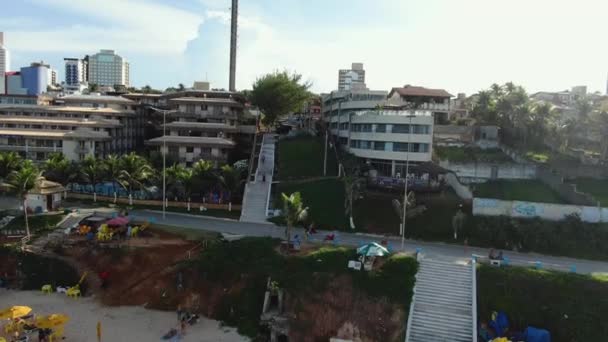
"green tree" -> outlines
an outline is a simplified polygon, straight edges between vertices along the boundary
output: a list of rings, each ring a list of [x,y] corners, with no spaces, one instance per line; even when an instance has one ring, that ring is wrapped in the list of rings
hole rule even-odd
[[[243,170],[234,167],[229,165],[225,165],[221,167],[219,177],[220,184],[223,189],[228,192],[228,201],[232,201],[233,195],[235,193],[237,193],[240,187],[244,183],[243,174]]]
[[[181,182],[183,173],[187,170],[179,164],[175,164],[170,167],[166,168],[165,172],[166,186],[167,197],[173,197],[178,198],[183,192],[184,187]]]
[[[309,82],[302,82],[302,76],[299,74],[290,74],[286,71],[281,72],[276,72],[269,74],[257,79],[254,83],[251,93],[251,102],[260,109],[263,114],[263,123],[269,126],[273,126],[281,116],[286,115],[299,110],[310,97],[309,89],[311,85]]]
[[[69,160],[61,153],[52,153],[47,160],[43,163],[44,177],[47,179],[61,184],[64,186],[66,186],[77,178],[79,174],[77,170],[77,165]]]
[[[602,160],[608,160],[608,112],[603,111],[597,113],[593,118],[593,125],[597,131],[596,135],[600,137],[600,155]]]
[[[593,105],[588,97],[581,97],[575,101],[574,106],[576,112],[580,121],[587,122],[589,119],[590,115],[593,111]]]
[[[305,220],[308,215],[308,207],[304,207],[304,204],[300,192],[296,192],[286,196],[285,192],[281,194],[283,203],[283,214],[286,220],[287,225],[285,229],[285,235],[287,243],[289,243],[291,239],[291,233],[293,228],[296,224]]]
[[[115,194],[117,193],[116,184],[119,180],[120,172],[121,171],[120,158],[115,155],[108,155],[104,160],[105,178],[113,183],[113,191]]]
[[[184,84],[180,83],[179,82],[177,90],[180,91],[184,91],[185,89],[185,88]]]
[[[27,208],[27,195],[39,182],[43,180],[41,172],[28,160],[22,164],[24,165],[20,169],[12,171],[8,178],[8,182],[6,184],[18,198],[22,198],[27,236],[31,236],[29,228],[29,224]]]
[[[88,88],[89,92],[97,92],[99,90],[99,86],[97,84],[93,83],[92,83],[90,84],[89,84]]]
[[[542,102],[535,104],[530,112],[530,122],[528,127],[532,139],[538,147],[542,145],[549,130],[549,125],[550,121],[554,118],[555,114],[554,108],[551,104]]]
[[[201,159],[193,164],[192,169],[194,178],[195,188],[197,189],[200,196],[202,199],[210,191],[213,186],[217,184],[218,178],[214,171],[214,166],[212,162]]]
[[[145,183],[154,177],[154,171],[145,158],[138,155],[133,152],[129,154],[125,155],[120,158],[120,170],[118,178],[119,182],[128,192],[131,196],[134,189],[143,189]]]
[[[95,203],[97,196],[96,191],[96,185],[103,177],[105,170],[105,164],[101,161],[92,156],[87,156],[80,166],[80,171],[82,176],[84,180],[90,184],[93,188],[93,199]]]
[[[19,154],[15,152],[2,152],[0,155],[0,180],[6,179],[10,175],[12,171],[19,169],[23,165],[23,161]]]
[[[183,172],[179,174],[179,180],[183,188],[183,193],[188,202],[190,202],[193,191],[196,186],[196,178],[194,172],[191,168],[186,168]]]

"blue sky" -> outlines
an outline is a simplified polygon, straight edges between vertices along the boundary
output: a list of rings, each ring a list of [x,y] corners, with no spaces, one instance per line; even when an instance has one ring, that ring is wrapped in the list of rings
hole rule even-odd
[[[608,68],[608,46],[605,42],[605,16],[608,11],[608,2],[592,0],[510,0],[241,0],[237,84],[238,89],[249,88],[257,76],[279,69],[297,71],[313,83],[315,92],[326,92],[336,88],[338,69],[349,67],[351,62],[362,62],[366,66],[368,86],[373,89],[386,89],[407,84],[444,88],[454,94],[458,92],[472,93],[494,83],[511,81],[523,85],[529,90],[563,90],[575,85],[587,85],[592,90],[605,91]],[[63,58],[95,53],[100,49],[114,49],[131,62],[131,80],[134,85],[163,88],[180,83],[191,85],[194,80],[209,80],[213,87],[227,87],[230,0],[0,0],[0,30],[5,32],[13,69],[40,60],[49,61],[62,77]]]

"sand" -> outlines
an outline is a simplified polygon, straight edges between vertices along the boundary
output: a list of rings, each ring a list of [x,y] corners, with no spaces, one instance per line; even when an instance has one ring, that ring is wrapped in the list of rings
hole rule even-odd
[[[130,342],[161,341],[164,334],[177,324],[177,317],[175,312],[167,312],[145,309],[141,307],[108,307],[100,305],[92,298],[69,299],[64,295],[58,294],[44,295],[40,292],[28,291],[14,291],[0,290],[0,310],[15,305],[26,305],[32,307],[35,314],[42,315],[57,313],[66,314],[72,318],[65,326],[65,341],[74,342],[96,342],[96,325],[99,320],[102,325],[102,341],[123,342]],[[188,327],[186,334],[181,341],[188,342],[226,342],[249,341],[249,339],[238,334],[234,328],[221,327],[217,321],[201,318],[197,324]],[[36,336],[30,340],[37,341],[37,334]],[[0,337],[4,333],[1,328]]]

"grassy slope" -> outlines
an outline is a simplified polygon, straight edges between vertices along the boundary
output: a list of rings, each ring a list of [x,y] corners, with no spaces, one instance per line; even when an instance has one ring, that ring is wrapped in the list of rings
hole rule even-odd
[[[521,331],[529,325],[549,330],[553,341],[604,341],[608,335],[608,326],[605,322],[605,315],[608,311],[608,282],[598,280],[588,276],[556,272],[541,271],[514,267],[506,268],[496,268],[488,266],[480,266],[478,273],[478,312],[482,321],[488,321],[492,311],[502,310],[509,316],[511,324],[515,329]]]
[[[608,207],[608,180],[582,179],[576,179],[575,183],[579,191],[590,194],[596,198],[600,202],[603,207]]]
[[[302,136],[294,138],[282,140],[278,143],[279,166],[278,175],[280,179],[287,179],[313,177],[318,177],[323,176],[324,150],[324,142],[321,138],[315,137]],[[334,151],[328,148],[327,176],[333,176],[337,175],[337,166]]]
[[[275,199],[275,203],[279,203],[280,193],[290,194],[297,191],[301,192],[305,206],[309,207],[309,214],[308,221],[314,222],[319,229],[344,230],[349,229],[348,219],[344,215],[344,184],[339,180],[332,179],[330,180],[324,180],[300,184],[278,184],[277,195]],[[283,205],[274,205],[280,208]]]
[[[436,146],[434,150],[437,157],[442,160],[448,160],[452,162],[473,162],[477,161],[482,162],[512,162],[511,158],[499,149],[491,149],[471,148]]]
[[[556,192],[541,182],[534,180],[521,180],[513,181],[502,180],[498,181],[492,181],[485,183],[475,185],[474,193],[475,197],[492,198],[507,200],[514,200],[534,202],[555,203],[565,204],[565,203]]]
[[[30,227],[30,230],[33,234],[40,231],[48,230],[52,229],[63,219],[64,215],[62,214],[54,214],[52,215],[43,215],[29,216],[28,222]],[[10,230],[17,229],[25,229],[25,218],[21,216],[14,219],[6,226],[2,229]]]
[[[277,253],[275,249],[278,241],[267,238],[247,238],[233,243],[212,245],[202,252],[197,264],[203,276],[210,281],[230,284],[244,278],[248,280],[242,292],[225,295],[221,302],[220,319],[230,325],[237,326],[240,333],[255,336],[258,330],[260,309],[263,305],[263,295],[267,277],[271,276],[288,294],[301,296],[305,298],[307,294],[321,292],[333,278],[342,274],[350,274],[355,287],[369,296],[388,299],[391,303],[399,303],[407,313],[411,298],[417,270],[417,262],[411,257],[393,256],[380,269],[370,272],[356,272],[346,268],[347,262],[355,257],[355,250],[346,248],[324,247],[307,255],[286,257]]]

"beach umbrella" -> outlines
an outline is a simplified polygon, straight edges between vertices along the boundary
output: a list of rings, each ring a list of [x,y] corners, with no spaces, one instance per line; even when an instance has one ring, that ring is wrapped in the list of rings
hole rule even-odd
[[[33,310],[29,307],[25,306],[14,306],[7,309],[0,311],[0,319],[13,319],[25,316],[31,312]]]
[[[357,249],[357,254],[369,257],[370,256],[383,256],[388,255],[390,254],[389,250],[385,247],[377,243],[373,242],[369,243],[362,246]]]
[[[69,321],[70,318],[66,315],[62,314],[52,314],[47,316],[41,317],[37,319],[36,326],[39,328],[48,328],[52,329],[65,324]]]

